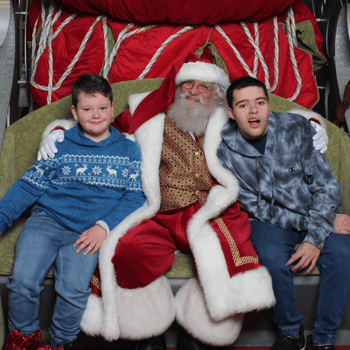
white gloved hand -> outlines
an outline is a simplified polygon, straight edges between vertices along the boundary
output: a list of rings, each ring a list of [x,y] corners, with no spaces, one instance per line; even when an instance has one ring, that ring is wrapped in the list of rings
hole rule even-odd
[[[310,121],[311,125],[315,128],[316,132],[316,133],[313,137],[313,145],[315,149],[319,151],[323,154],[327,151],[328,139],[327,133],[325,129],[320,125],[317,123],[313,121]]]
[[[54,154],[58,152],[58,151],[55,145],[55,142],[62,142],[64,139],[64,130],[60,129],[61,130],[56,130],[52,132],[41,142],[37,158],[38,162],[42,159],[47,160],[47,157],[54,158]]]

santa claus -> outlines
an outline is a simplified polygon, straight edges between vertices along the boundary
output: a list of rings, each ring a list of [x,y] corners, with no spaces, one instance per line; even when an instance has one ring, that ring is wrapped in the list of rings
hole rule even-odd
[[[239,335],[244,313],[273,306],[275,302],[270,276],[261,264],[249,239],[250,227],[248,216],[241,210],[237,200],[239,188],[236,178],[221,166],[216,154],[221,138],[220,132],[228,117],[225,108],[225,91],[230,82],[223,70],[208,61],[190,58],[175,65],[159,88],[154,92],[130,95],[129,100],[129,109],[117,118],[113,125],[130,134],[130,138],[139,143],[142,153],[141,179],[147,203],[128,217],[111,232],[104,242],[99,253],[99,272],[93,278],[91,295],[80,327],[89,335],[101,335],[109,341],[120,338],[138,340],[137,350],[166,349],[164,333],[176,319],[181,328],[178,343],[178,349],[206,349],[226,346],[233,343]],[[162,275],[172,267],[177,249],[193,254],[195,277],[186,281],[174,298],[168,279]],[[42,149],[51,152],[53,139],[62,139],[62,130],[50,134]],[[69,127],[70,123],[57,122],[48,126],[46,135],[58,124]]]

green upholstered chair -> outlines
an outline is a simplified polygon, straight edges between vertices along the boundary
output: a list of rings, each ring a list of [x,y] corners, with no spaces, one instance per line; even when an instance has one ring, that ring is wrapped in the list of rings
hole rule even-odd
[[[54,120],[70,117],[71,96],[69,96],[35,111],[21,119],[6,129],[0,157],[0,199],[6,193],[11,186],[35,161],[41,138],[42,133],[47,125]],[[350,214],[350,140],[347,134],[326,120],[329,143],[326,156],[340,185],[343,201],[341,213]],[[115,108],[115,116],[127,108],[127,99],[130,94],[138,92],[152,91],[160,85],[162,79],[147,79],[145,80],[137,80],[113,84],[113,88]],[[14,256],[14,245],[26,219],[22,217],[14,221],[13,227],[5,230],[0,237],[0,275],[7,276],[11,274]],[[173,268],[165,274],[170,278],[188,278],[192,276],[191,257],[182,253],[177,253]],[[303,108],[275,95],[270,95],[271,109],[277,112],[281,112],[294,108]],[[48,276],[53,276],[51,271]]]

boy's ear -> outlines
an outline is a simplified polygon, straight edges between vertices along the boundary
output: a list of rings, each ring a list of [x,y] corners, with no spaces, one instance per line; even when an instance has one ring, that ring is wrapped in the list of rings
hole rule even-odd
[[[231,119],[235,120],[235,117],[234,117],[232,109],[229,107],[227,109],[228,114]]]
[[[71,110],[74,120],[78,121],[78,118],[77,114],[76,109],[72,104],[71,109]]]

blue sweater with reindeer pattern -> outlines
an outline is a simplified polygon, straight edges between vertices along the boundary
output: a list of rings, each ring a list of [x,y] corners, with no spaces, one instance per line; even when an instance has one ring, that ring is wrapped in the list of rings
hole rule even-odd
[[[112,229],[131,213],[144,204],[145,198],[142,191],[140,170],[141,166],[141,153],[139,145],[127,139],[116,130],[110,126],[111,135],[106,139],[97,143],[84,136],[79,124],[65,132],[64,142],[56,144],[58,151],[54,159],[37,161],[32,167],[28,169],[22,178],[18,179],[0,202],[0,232],[12,224],[13,220],[20,216],[25,209],[34,204],[32,211],[39,210],[44,211],[68,229],[81,233],[98,223],[108,231]]]

